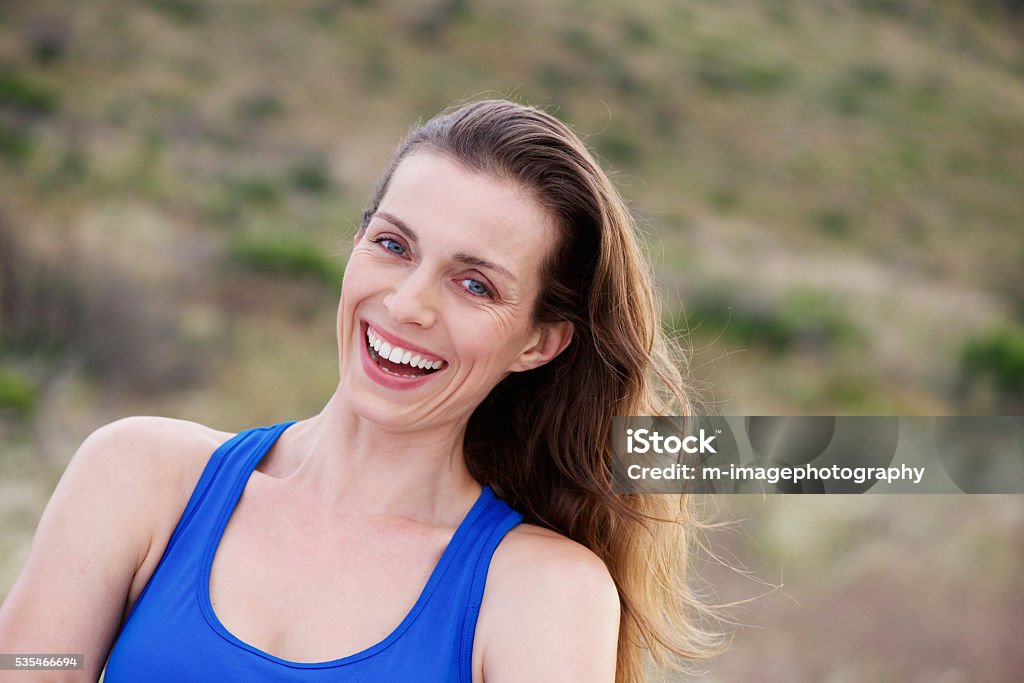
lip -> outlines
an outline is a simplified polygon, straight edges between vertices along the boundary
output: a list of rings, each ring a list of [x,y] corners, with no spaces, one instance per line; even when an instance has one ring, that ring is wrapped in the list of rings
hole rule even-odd
[[[425,383],[447,368],[448,363],[435,355],[411,344],[407,344],[391,335],[383,333],[375,325],[373,328],[376,334],[389,343],[399,346],[411,352],[415,352],[433,359],[440,360],[444,363],[440,369],[431,373],[418,377],[401,377],[387,373],[378,366],[369,355],[366,340],[368,322],[361,319],[359,327],[361,335],[359,342],[361,363],[366,374],[377,383],[387,388],[405,390],[415,388]]]
[[[372,324],[365,320],[360,320],[360,327],[361,331],[365,339],[367,332],[367,326],[372,327],[376,335],[393,346],[398,346],[415,354],[418,354],[432,361],[443,361],[442,370],[448,363],[441,357],[423,348],[395,336],[387,332],[376,325]]]

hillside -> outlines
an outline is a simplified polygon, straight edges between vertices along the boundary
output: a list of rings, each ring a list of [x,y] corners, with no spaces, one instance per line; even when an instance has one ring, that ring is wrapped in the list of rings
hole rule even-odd
[[[1024,401],[1024,14],[1012,0],[638,1],[633,2],[416,0],[400,4],[361,0],[181,0],[0,2],[0,526],[0,595],[13,580],[48,494],[78,442],[103,422],[134,413],[173,415],[231,430],[314,414],[337,381],[334,321],[337,291],[355,224],[390,151],[412,124],[459,100],[501,95],[548,108],[579,131],[607,165],[636,214],[655,261],[668,326],[693,350],[690,371],[707,409],[729,414],[1020,414]],[[793,509],[818,514],[803,502],[767,513],[759,528],[789,537],[756,553],[768,565],[807,538],[850,554],[849,582],[859,586],[878,569],[878,550],[865,561],[852,537],[886,525],[890,508],[880,503],[836,527],[843,542],[800,525]],[[965,544],[978,537],[989,513],[1006,523],[979,543],[1005,579],[1021,569],[1004,548],[1020,548],[1020,507],[1004,501],[981,504],[955,529]],[[1015,625],[1008,584],[995,581],[985,600],[997,624]],[[965,560],[942,579],[949,593],[971,588],[973,567]],[[1011,670],[1002,640],[992,656],[992,681]],[[934,504],[937,519],[959,523],[955,503]],[[958,631],[946,623],[942,641],[954,650]],[[905,537],[893,531],[885,548],[898,550]],[[874,600],[881,621],[889,604]]]
[[[0,108],[4,227],[40,260],[73,261],[87,290],[94,271],[126,279],[136,297],[158,296],[166,323],[207,352],[223,348],[225,319],[243,325],[268,313],[257,279],[269,269],[272,289],[292,272],[332,285],[354,223],[390,148],[414,120],[461,99],[500,93],[549,107],[583,133],[612,169],[639,216],[657,257],[671,324],[691,330],[697,376],[711,381],[714,405],[737,411],[941,412],[995,407],[992,397],[961,403],[960,352],[967,339],[1022,310],[1024,143],[1024,69],[1019,18],[995,5],[960,3],[650,3],[632,4],[418,2],[397,9],[369,2],[258,3],[156,0],[132,5],[100,2],[6,5],[0,37]],[[309,313],[328,310],[331,296],[315,294],[293,290]],[[97,355],[69,333],[56,345],[74,355]],[[193,373],[204,386],[222,369],[216,364]],[[106,385],[112,366],[101,361],[94,380]],[[19,365],[28,344],[21,342],[9,363]],[[300,334],[286,346],[319,343]],[[119,385],[128,389],[140,382],[130,372]],[[238,263],[255,275],[226,275]],[[330,346],[315,354],[330,366]]]

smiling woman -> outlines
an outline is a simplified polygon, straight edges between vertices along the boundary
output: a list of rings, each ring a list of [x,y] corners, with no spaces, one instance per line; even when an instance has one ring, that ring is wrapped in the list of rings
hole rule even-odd
[[[389,424],[393,430],[437,430],[441,425],[464,424],[473,411],[508,373],[530,370],[550,361],[572,340],[572,325],[566,321],[544,326],[536,326],[531,313],[541,287],[541,256],[550,253],[556,230],[545,212],[531,197],[507,181],[473,171],[444,154],[422,150],[405,158],[389,181],[386,195],[358,233],[343,285],[339,321],[341,340],[357,335],[352,345],[362,362],[346,363],[346,347],[342,343],[343,382],[356,389],[350,395],[359,398],[354,408],[378,424]],[[415,374],[400,364],[414,361],[413,353],[426,368]]]
[[[661,330],[651,277],[623,202],[579,139],[563,124],[540,110],[505,101],[483,101],[442,114],[410,133],[381,177],[357,235],[344,277],[337,321],[340,378],[335,392],[318,416],[230,435],[188,422],[132,417],[100,429],[82,444],[46,510],[23,572],[0,612],[0,651],[84,653],[91,679],[106,665],[106,680],[485,681],[645,681],[644,652],[658,663],[711,656],[720,642],[700,627],[708,613],[685,582],[686,548],[697,524],[684,497],[615,495],[611,489],[611,422],[614,415],[686,413],[690,406]]]

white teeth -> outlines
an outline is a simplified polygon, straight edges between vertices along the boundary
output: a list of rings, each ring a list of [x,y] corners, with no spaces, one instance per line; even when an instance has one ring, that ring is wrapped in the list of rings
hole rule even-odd
[[[416,368],[430,370],[436,370],[441,368],[443,361],[432,361],[416,354],[382,340],[371,328],[367,325],[367,336],[368,344],[380,357],[385,358],[391,362],[403,364]]]

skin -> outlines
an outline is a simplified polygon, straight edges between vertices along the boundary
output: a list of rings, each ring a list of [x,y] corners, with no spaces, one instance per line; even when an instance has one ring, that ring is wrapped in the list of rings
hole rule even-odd
[[[530,315],[539,287],[539,256],[550,252],[556,230],[539,205],[512,183],[472,172],[445,157],[421,151],[402,162],[377,213],[356,241],[346,272],[338,312],[340,385],[320,414],[289,427],[253,473],[217,548],[209,587],[215,611],[224,626],[242,640],[284,659],[319,662],[358,652],[383,639],[408,613],[453,533],[482,490],[465,468],[461,443],[471,411],[505,375],[548,363],[573,337],[570,325],[536,326]],[[211,452],[232,435],[189,422],[145,417],[122,420],[96,431],[76,453],[44,514],[23,572],[0,610],[0,652],[86,652],[87,672],[55,672],[51,680],[95,680],[124,618],[155,568]],[[553,532],[522,523],[502,540],[491,562],[473,650],[473,681],[613,681],[619,617],[618,594],[604,564],[589,550]],[[386,387],[364,368],[364,322],[446,361],[443,368],[413,388]]]

